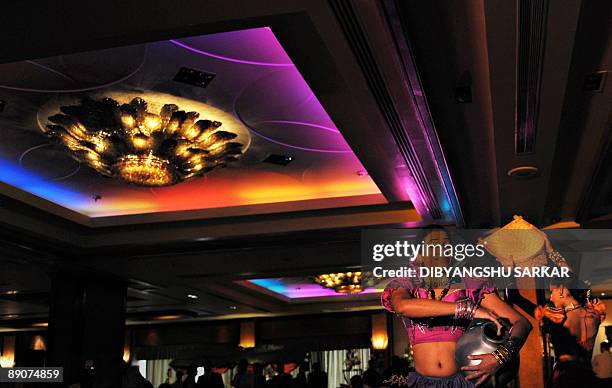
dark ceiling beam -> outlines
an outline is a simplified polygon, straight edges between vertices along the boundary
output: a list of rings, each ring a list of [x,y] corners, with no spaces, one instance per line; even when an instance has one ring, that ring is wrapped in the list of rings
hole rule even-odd
[[[417,66],[432,118],[444,152],[467,227],[487,227],[499,224],[499,205],[490,88],[491,77],[489,72],[483,4],[475,1],[427,2],[395,1],[398,13]],[[455,94],[457,87],[469,91],[471,100],[460,100]]]
[[[513,2],[496,4],[486,1],[485,8],[492,96],[497,173],[502,223],[512,219],[513,214],[521,214],[529,221],[537,225],[547,224],[544,215],[551,176],[557,172],[553,168],[556,141],[561,120],[566,89],[580,7],[580,1],[556,3],[546,9],[544,36],[534,39],[544,39],[544,49],[539,57],[537,52],[517,52],[516,47],[524,42],[517,41],[520,37],[533,36],[529,34],[519,35],[514,26],[528,29],[539,28],[536,20],[533,25],[521,25],[530,21],[519,16]],[[515,135],[517,111],[517,99],[533,99],[538,97],[535,139],[534,152],[517,154],[515,146]],[[517,89],[517,67],[525,61],[535,61],[540,60],[541,71],[535,71],[531,76],[539,77],[524,88]],[[539,174],[531,179],[518,179],[508,176],[508,170],[520,166],[534,166],[539,170]]]
[[[609,70],[612,65],[612,3],[607,1],[583,1],[576,33],[576,39],[557,144],[554,165],[559,174],[551,180],[548,202],[545,217],[552,219],[575,219],[582,224],[592,219],[612,212],[610,204],[606,207],[604,198],[609,196],[612,175],[609,168],[612,157],[610,143],[612,139],[612,85],[609,81]],[[590,74],[608,70],[608,81],[603,83],[601,90],[588,91],[584,89],[585,77]]]

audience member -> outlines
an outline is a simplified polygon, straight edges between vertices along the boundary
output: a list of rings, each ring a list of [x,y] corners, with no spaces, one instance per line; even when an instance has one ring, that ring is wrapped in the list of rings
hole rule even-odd
[[[302,361],[299,366],[299,371],[295,378],[293,380],[293,387],[296,388],[307,388],[307,384],[308,386],[306,371],[307,373],[309,369],[309,365],[306,361]]]
[[[237,368],[237,372],[232,380],[231,385],[235,388],[253,388],[254,384],[253,383],[253,374],[248,374],[248,361],[245,359],[240,359]]]
[[[253,366],[253,382],[254,388],[264,388],[266,385],[266,380],[263,374],[264,368],[264,366],[260,363],[254,363]]]
[[[361,376],[359,375],[354,375],[356,376],[352,376],[350,380],[350,387],[353,388],[363,388],[363,381]]]
[[[187,375],[183,382],[182,388],[196,388],[197,386],[196,380],[197,372],[197,366],[195,365],[190,365],[187,370]]]
[[[597,378],[598,385],[602,387],[612,387],[612,355],[610,351],[610,342],[602,342],[600,345],[600,349],[601,353],[599,355],[595,356],[592,362],[594,372]]]
[[[129,366],[125,368],[122,380],[122,388],[154,388],[152,384],[142,376],[138,367],[139,366]]]
[[[312,371],[308,375],[308,384],[309,388],[328,388],[328,376],[326,372],[322,371],[319,362],[312,363]]]
[[[371,359],[368,363],[368,369],[364,372],[363,377],[363,384],[370,388],[378,388],[381,384],[381,376],[376,369],[376,360]]]
[[[213,371],[212,364],[210,360],[204,360],[203,365],[204,371],[204,375],[200,376],[197,382],[197,387],[204,388],[224,388],[224,384],[222,378],[220,374]]]

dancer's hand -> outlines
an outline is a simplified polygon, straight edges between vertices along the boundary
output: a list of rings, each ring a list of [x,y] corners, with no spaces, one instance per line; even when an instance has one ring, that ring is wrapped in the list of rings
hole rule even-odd
[[[471,366],[465,366],[460,369],[463,371],[472,371],[474,372],[466,376],[466,380],[473,380],[478,379],[475,383],[476,387],[480,385],[487,381],[490,377],[494,376],[501,366],[494,356],[490,353],[488,354],[472,355],[468,356],[468,359],[473,360],[482,360],[479,364]]]
[[[485,319],[489,320],[494,323],[497,327],[497,335],[500,336],[502,332],[503,326],[498,315],[492,310],[490,310],[483,306],[479,306],[476,310],[474,314],[474,318],[481,319]]]

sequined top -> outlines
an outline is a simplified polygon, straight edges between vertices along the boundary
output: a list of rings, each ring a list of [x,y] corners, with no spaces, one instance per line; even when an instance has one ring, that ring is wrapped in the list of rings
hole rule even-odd
[[[425,318],[409,318],[404,316],[400,316],[407,330],[412,345],[421,343],[440,342],[456,342],[463,333],[466,327],[469,322],[456,322],[452,316],[445,316]],[[429,298],[427,290],[414,285],[414,280],[406,278],[396,278],[387,285],[381,297],[381,301],[384,308],[393,313],[397,313],[393,308],[391,301],[392,296],[395,291],[399,289],[405,289],[409,291],[411,297],[427,299]],[[480,303],[485,294],[494,292],[496,288],[488,286],[486,283],[480,282],[475,285],[473,281],[463,283],[470,288],[458,289],[451,289],[441,300],[447,302],[455,302],[459,300],[467,298],[471,299],[472,303]]]

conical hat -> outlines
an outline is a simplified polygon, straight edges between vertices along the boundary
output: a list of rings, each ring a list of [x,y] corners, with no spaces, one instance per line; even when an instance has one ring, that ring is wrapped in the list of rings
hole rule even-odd
[[[513,263],[524,262],[528,259],[541,255],[546,242],[544,237],[540,231],[533,225],[526,221],[520,216],[515,215],[514,220],[481,240],[487,251],[497,258],[503,265],[510,265]]]

